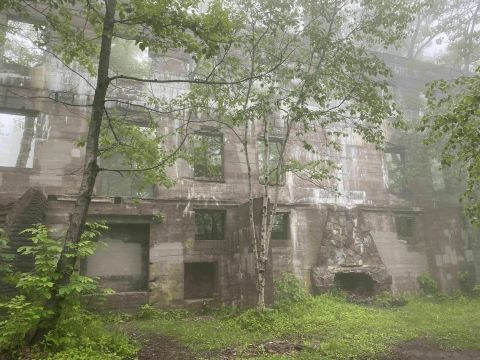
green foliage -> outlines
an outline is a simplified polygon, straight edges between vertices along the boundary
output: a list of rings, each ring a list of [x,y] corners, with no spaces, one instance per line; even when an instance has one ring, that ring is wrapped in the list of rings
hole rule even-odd
[[[480,132],[480,100],[477,96],[480,92],[480,66],[472,77],[461,77],[452,82],[443,80],[432,82],[426,95],[428,100],[427,106],[428,110],[422,121],[422,126],[418,129],[427,133],[426,144],[439,143],[442,147],[440,157],[442,165],[446,167],[457,165],[462,169],[462,173],[466,178],[466,189],[461,198],[466,207],[466,212],[473,225],[480,225],[480,156],[480,142],[478,141]]]
[[[444,0],[422,0],[416,1],[417,9],[415,20],[409,24],[407,36],[400,49],[390,50],[412,59],[433,60],[437,63],[446,64],[450,67],[468,71],[470,66],[480,57],[479,47],[480,31],[478,26],[480,22],[478,2],[467,0],[458,0],[454,1]],[[425,56],[429,49],[436,45],[442,45],[445,51],[434,59],[430,56]]]
[[[424,294],[429,295],[437,295],[439,294],[439,290],[437,282],[435,281],[429,273],[425,272],[419,276],[417,280],[420,287],[420,288]]]
[[[11,20],[7,22],[4,34],[0,35],[0,44],[4,44],[4,53],[3,58],[5,63],[14,65],[27,68],[37,66],[43,61],[44,54],[41,48],[41,33],[38,28],[31,24]]]
[[[136,345],[129,341],[128,337],[124,334],[120,332],[107,329],[105,325],[99,317],[84,310],[80,305],[68,307],[68,312],[63,312],[61,317],[54,330],[48,334],[41,349],[43,353],[52,354],[48,359],[79,359],[116,359],[121,360],[134,359],[138,350]]]
[[[52,231],[40,224],[25,230],[31,237],[32,245],[22,247],[17,250],[21,255],[30,256],[34,258],[34,269],[30,272],[18,272],[10,274],[9,278],[16,286],[17,294],[12,298],[0,303],[0,309],[5,313],[5,317],[0,320],[0,351],[14,352],[20,350],[24,345],[25,338],[32,335],[34,330],[41,324],[46,324],[53,315],[52,311],[44,307],[45,302],[51,297],[53,287],[59,276],[56,270],[57,261],[63,249],[59,240],[52,238]],[[78,354],[98,354],[104,358],[133,358],[136,351],[135,347],[129,343],[125,336],[107,331],[99,319],[84,309],[81,303],[81,296],[86,294],[101,293],[108,293],[108,290],[99,290],[94,279],[74,273],[68,283],[59,286],[58,292],[63,299],[60,316],[56,321],[53,330],[49,331],[38,350],[52,354],[59,352],[59,355],[50,355],[52,359],[62,359],[67,357],[85,359]],[[81,240],[77,245],[66,246],[62,256],[83,258],[92,254],[98,244],[96,240],[106,226],[102,224],[87,224]]]
[[[157,125],[153,118],[139,124],[138,120],[149,116],[147,112],[136,112],[119,108],[109,110],[107,121],[103,124],[99,140],[101,147],[105,149],[100,159],[100,166],[103,171],[100,175],[101,179],[105,179],[109,186],[115,186],[104,195],[117,196],[151,197],[148,187],[157,184],[169,187],[174,184],[166,173],[166,169],[175,163],[176,155],[164,147],[165,138],[157,130]]]
[[[394,296],[392,292],[390,291],[385,291],[375,296],[374,303],[373,303],[375,306],[384,307],[405,306],[408,302],[408,300],[403,296]]]
[[[259,332],[263,331],[270,332],[274,331],[274,321],[278,315],[277,311],[274,309],[265,309],[264,311],[260,311],[255,309],[251,309],[242,313],[237,317],[232,320],[242,329],[246,331],[255,332]]]
[[[9,240],[6,235],[4,230],[0,228],[0,281],[2,281],[4,276],[9,273],[10,273],[11,267],[10,261],[12,260],[12,255],[8,253],[7,254]]]
[[[126,75],[143,78],[147,78],[149,76],[151,63],[150,58],[135,45],[135,41],[131,40],[126,40],[119,38],[115,38],[112,43],[112,49],[110,57],[110,67],[113,73]]]
[[[412,19],[414,8],[409,2],[387,1],[366,1],[353,6],[339,7],[333,2],[241,0],[225,2],[236,22],[242,24],[242,29],[236,33],[233,43],[235,52],[228,47],[222,50],[218,58],[199,62],[196,72],[220,83],[209,86],[195,85],[183,101],[204,115],[204,119],[223,127],[233,129],[241,144],[251,142],[236,130],[238,126],[259,126],[263,133],[257,143],[257,154],[262,167],[261,172],[265,184],[276,185],[287,171],[330,190],[334,188],[336,167],[333,154],[341,148],[342,138],[357,135],[381,148],[384,140],[383,123],[388,118],[395,127],[401,124],[401,118],[392,98],[388,81],[390,72],[382,61],[365,47],[374,43],[385,47],[394,44],[403,36],[406,25]],[[293,146],[292,139],[303,144],[303,148],[297,150],[307,153],[292,159],[285,157],[285,148]],[[211,73],[212,63],[217,71]]]
[[[194,167],[194,176],[198,178],[221,181],[223,177],[223,135],[220,133],[216,133],[196,133],[193,138],[190,160]]]
[[[311,295],[307,291],[301,282],[296,278],[294,274],[286,272],[281,275],[281,277],[274,282],[275,296],[275,301],[277,306],[287,306],[292,303],[305,302],[311,298]]]
[[[189,312],[184,309],[178,309],[164,310],[156,308],[149,304],[146,304],[141,306],[139,310],[135,315],[135,319],[143,320],[152,319],[158,319],[177,320],[184,319],[189,316]]]
[[[460,272],[459,275],[459,279],[460,289],[464,295],[473,295],[476,284],[475,269],[473,268],[468,268],[468,269]]]
[[[140,308],[136,314],[135,313],[135,318],[142,320],[149,319],[153,319],[157,317],[159,313],[159,311],[149,304],[145,304],[140,307]]]
[[[173,110],[163,98],[164,92],[142,86],[145,78],[153,82],[163,82],[153,78],[145,50],[158,54],[164,54],[170,49],[182,49],[197,60],[209,58],[216,54],[222,45],[230,44],[234,26],[228,13],[223,7],[221,1],[209,1],[206,7],[202,1],[153,1],[147,2],[142,0],[97,2],[68,0],[39,0],[32,3],[20,4],[16,1],[2,1],[0,7],[1,11],[10,11],[26,22],[19,28],[38,35],[31,45],[43,56],[43,49],[48,48],[48,56],[64,62],[70,70],[81,76],[94,87],[95,81],[88,78],[96,75],[99,63],[105,63],[109,68],[104,71],[113,75],[105,85],[121,91],[134,88],[138,95],[145,98],[144,105],[132,104],[126,97],[103,99],[98,103],[106,121],[99,120],[104,124],[100,138],[100,150],[93,156],[100,157],[104,170],[121,177],[113,191],[120,190],[121,194],[107,194],[121,196],[144,197],[150,195],[146,188],[154,184],[172,186],[172,181],[167,175],[166,170],[182,152],[174,146],[172,150],[166,145],[166,139],[157,132],[157,120],[151,114],[172,114],[184,110],[184,106]],[[104,15],[114,4],[114,22],[104,28]],[[101,53],[99,38],[112,39],[112,45]],[[94,137],[78,141],[79,146],[98,141],[98,131]],[[119,159],[115,166],[108,166],[106,159],[115,155]],[[6,55],[22,56],[17,47],[12,51],[6,46]],[[145,132],[138,120],[144,120],[148,117],[150,121]],[[132,184],[118,185],[126,177],[130,177]],[[104,107],[105,102],[113,103],[114,107]],[[111,26],[112,33],[104,33],[105,29]],[[5,35],[2,30],[0,41],[4,43]],[[110,57],[110,63],[98,61]],[[116,111],[120,106],[127,111]],[[125,188],[129,188],[129,194],[124,194]],[[19,45],[14,40],[8,44]],[[27,64],[34,65],[30,58]],[[133,118],[123,113],[133,114]]]
[[[474,297],[480,298],[480,285],[475,285],[473,288],[472,293]]]

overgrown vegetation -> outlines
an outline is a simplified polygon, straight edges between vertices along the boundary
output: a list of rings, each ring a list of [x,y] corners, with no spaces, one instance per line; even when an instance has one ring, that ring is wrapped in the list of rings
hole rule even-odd
[[[417,280],[420,287],[420,288],[425,295],[437,295],[439,292],[439,288],[437,283],[436,282],[429,273],[425,272],[420,275]]]
[[[480,67],[478,67],[473,75],[463,76],[451,81],[439,80],[431,83],[426,94],[427,98],[427,114],[423,117],[420,129],[426,133],[425,143],[430,144],[437,144],[441,146],[440,158],[442,166],[449,167],[457,165],[461,166],[461,175],[466,177],[466,189],[460,199],[465,207],[465,211],[472,224],[478,226],[480,225],[480,159],[478,155],[480,151],[480,141],[479,143],[480,125],[479,117],[480,111],[480,100],[478,96],[480,89]]]
[[[39,324],[49,325],[53,315],[52,310],[44,307],[45,301],[51,297],[50,289],[59,275],[55,272],[57,260],[62,248],[61,243],[52,237],[52,231],[43,225],[37,225],[24,231],[31,235],[32,245],[22,247],[17,250],[21,255],[34,257],[34,268],[28,272],[16,272],[7,268],[5,280],[15,286],[16,292],[10,299],[0,302],[0,354],[4,353],[16,358],[25,350],[25,345],[31,338],[36,336],[35,330],[39,329]],[[58,290],[63,299],[61,313],[50,331],[45,334],[43,341],[31,349],[37,359],[47,358],[51,360],[72,359],[78,360],[105,359],[127,359],[135,357],[136,347],[122,334],[106,330],[100,318],[85,310],[81,302],[81,296],[88,294],[111,293],[106,289],[98,289],[95,279],[74,273],[69,281]],[[92,254],[98,243],[96,239],[107,226],[100,224],[88,224],[80,242],[75,246],[69,245],[65,255],[82,258]],[[4,237],[1,246],[6,247],[7,243]]]
[[[151,332],[164,334],[176,337],[201,357],[208,359],[210,355],[221,349],[234,348],[240,355],[252,344],[260,344],[268,341],[284,339],[304,345],[304,350],[295,355],[295,359],[372,359],[387,352],[394,344],[418,338],[423,338],[446,347],[480,349],[480,340],[478,336],[480,329],[480,300],[461,297],[453,299],[436,300],[425,298],[410,298],[406,306],[389,308],[365,307],[349,303],[342,297],[331,293],[311,298],[305,302],[292,303],[287,307],[276,308],[261,312],[249,310],[238,315],[225,315],[224,311],[213,316],[199,317],[192,314],[180,319],[162,317],[150,320],[134,321],[131,325],[143,332]],[[267,359],[286,358],[274,354]]]
[[[313,297],[308,295],[290,273],[277,282],[277,300],[274,307],[265,311],[249,310],[241,312],[237,309],[223,309],[212,312],[205,316],[178,310],[160,311],[148,306],[144,306],[133,322],[127,325],[145,333],[163,334],[173,336],[185,344],[201,358],[208,359],[223,349],[234,348],[241,358],[254,346],[270,341],[285,340],[302,345],[303,350],[291,356],[298,359],[374,359],[389,351],[396,343],[421,338],[448,348],[480,349],[480,299],[468,298],[460,296],[454,298],[438,297],[411,297],[401,306],[393,306],[388,300],[392,297],[382,293],[379,300],[385,300],[381,306],[367,307],[349,303],[341,293],[329,294]],[[287,357],[278,355],[258,354],[257,359],[266,358],[271,359]]]

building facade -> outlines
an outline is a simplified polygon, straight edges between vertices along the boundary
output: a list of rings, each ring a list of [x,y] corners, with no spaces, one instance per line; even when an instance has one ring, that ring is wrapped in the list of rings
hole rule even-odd
[[[272,300],[272,282],[284,272],[293,272],[312,292],[321,292],[338,285],[349,291],[367,293],[391,289],[396,293],[417,291],[417,276],[430,271],[444,291],[449,292],[459,287],[459,273],[480,254],[478,248],[468,242],[460,207],[436,191],[430,168],[401,184],[394,184],[393,174],[408,152],[403,144],[390,143],[382,153],[353,134],[344,139],[338,161],[342,171],[338,172],[340,197],[287,173],[279,188],[279,205],[272,236],[268,281],[268,298]],[[99,175],[89,213],[89,221],[103,220],[110,226],[102,239],[107,245],[79,264],[79,272],[99,278],[101,284],[117,291],[110,299],[109,306],[119,309],[134,307],[147,302],[159,306],[185,306],[209,302],[247,306],[253,302],[255,290],[254,261],[248,230],[248,181],[244,154],[231,132],[199,127],[195,136],[206,144],[205,153],[192,165],[180,159],[167,171],[176,184],[168,189],[155,185],[140,189],[134,179],[110,173]],[[74,73],[53,57],[43,53],[30,66],[19,65],[4,51],[0,67],[0,218],[10,237],[14,248],[28,241],[19,231],[40,221],[60,231],[66,227],[79,184],[84,151],[78,144],[86,132],[93,92],[83,76]],[[424,84],[432,79],[456,76],[449,70],[388,55],[381,55],[393,70],[392,87],[399,98],[414,94],[418,100]],[[151,56],[151,70],[157,77],[184,76],[190,60],[182,54],[173,52],[162,56]],[[142,89],[136,84],[123,83],[109,94],[125,103],[142,103]],[[153,90],[168,99],[186,90],[185,85],[159,85]],[[254,126],[251,131],[250,154],[257,175],[260,152],[255,139],[260,135]],[[288,148],[289,156],[301,159],[301,144],[292,143]],[[407,116],[420,116],[421,100],[407,108]],[[169,120],[158,118],[159,131],[165,131],[173,123]],[[254,186],[256,194],[262,194],[259,180]]]

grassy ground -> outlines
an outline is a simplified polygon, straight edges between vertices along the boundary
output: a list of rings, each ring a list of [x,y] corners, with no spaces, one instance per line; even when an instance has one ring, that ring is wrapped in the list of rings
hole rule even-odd
[[[226,348],[234,348],[236,353],[247,356],[249,344],[257,344],[274,340],[287,340],[305,345],[305,349],[289,357],[297,359],[374,359],[387,352],[397,343],[418,338],[436,343],[443,347],[462,349],[480,349],[480,299],[459,298],[438,300],[423,298],[411,298],[405,306],[390,308],[366,307],[348,303],[337,295],[323,295],[260,314],[254,311],[233,314],[226,310],[217,312],[208,316],[197,316],[179,312],[156,312],[152,310],[143,314],[146,320],[135,320],[128,325],[143,333],[153,333],[173,336],[188,347],[199,357],[211,358],[213,354]],[[268,359],[288,358],[285,355],[272,355]],[[256,359],[268,358],[259,353]]]

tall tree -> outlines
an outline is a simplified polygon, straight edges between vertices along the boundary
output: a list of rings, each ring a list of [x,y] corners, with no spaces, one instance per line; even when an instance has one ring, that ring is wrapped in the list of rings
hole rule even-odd
[[[442,165],[448,167],[459,166],[466,179],[466,189],[460,200],[466,205],[466,212],[470,219],[472,224],[479,226],[480,221],[480,98],[480,66],[473,76],[460,77],[453,81],[440,80],[432,83],[427,93],[427,107],[428,111],[422,120],[421,130],[426,133],[426,144],[438,143],[442,148],[440,157]]]
[[[414,6],[406,2],[390,1],[376,1],[243,0],[230,3],[231,11],[245,25],[234,44],[234,51],[220,55],[224,59],[211,79],[249,78],[249,82],[214,86],[202,89],[195,85],[189,99],[192,105],[205,115],[205,120],[231,130],[243,148],[248,176],[250,233],[255,263],[257,297],[256,304],[259,310],[265,309],[265,288],[271,236],[281,186],[287,176],[296,176],[322,187],[331,189],[337,167],[336,151],[340,149],[342,138],[351,132],[381,148],[384,139],[382,126],[387,119],[398,125],[399,115],[392,100],[388,85],[389,71],[381,60],[365,48],[373,44],[387,47],[403,37],[407,23],[412,20]],[[254,200],[257,196],[262,198],[261,223],[255,223]],[[257,78],[251,74],[262,73],[266,69],[272,69],[268,76]],[[256,149],[259,161],[259,170],[254,165],[254,156],[250,153]],[[292,156],[295,146],[303,155]],[[200,65],[199,72],[207,74]]]
[[[142,78],[143,73],[125,74],[118,66],[115,72],[111,71],[111,57],[113,40],[117,37],[132,40],[139,49],[162,53],[171,49],[182,49],[197,59],[207,58],[213,55],[223,42],[228,43],[231,26],[228,15],[217,1],[210,2],[207,9],[200,11],[200,1],[155,1],[133,0],[127,1],[107,0],[102,1],[76,0],[8,0],[0,2],[0,11],[10,12],[24,21],[34,24],[35,30],[41,30],[41,37],[32,41],[55,58],[63,61],[66,67],[82,78],[94,91],[93,102],[87,105],[90,109],[87,135],[81,144],[86,148],[79,192],[71,214],[64,241],[64,249],[77,245],[83,231],[97,175],[102,169],[98,164],[99,155],[107,156],[115,152],[126,157],[125,163],[135,168],[111,169],[117,171],[149,171],[149,180],[158,183],[168,183],[164,170],[174,159],[178,149],[171,151],[161,147],[165,137],[147,134],[136,127],[122,122],[122,118],[110,113],[107,104],[112,101],[122,106],[122,101],[108,95],[114,90],[121,89],[121,81],[131,81],[135,83],[180,83],[209,84],[209,79],[194,77],[163,80],[147,76]],[[77,259],[62,251],[57,264],[57,281],[52,287],[50,301],[45,305],[54,315],[42,321],[33,339],[40,340],[60,316],[62,297],[58,290],[70,280]],[[139,107],[147,114],[156,113],[172,113],[172,109],[152,93],[147,104]],[[65,106],[77,105],[61,101]],[[136,106],[124,102],[125,106]],[[155,129],[155,123],[150,128]]]
[[[475,62],[480,58],[480,4],[478,1],[464,0],[456,0],[451,3],[451,13],[449,21],[445,26],[445,32],[447,37],[448,51],[443,61],[450,65],[460,68],[463,72],[467,73],[473,71]]]
[[[407,36],[397,50],[388,49],[411,59],[432,59],[455,68],[468,72],[473,70],[473,65],[480,55],[480,6],[477,1],[467,0],[456,0],[452,1],[442,0],[413,0],[412,5],[416,10],[415,18],[407,27]],[[437,54],[428,54],[426,50],[438,48]]]

